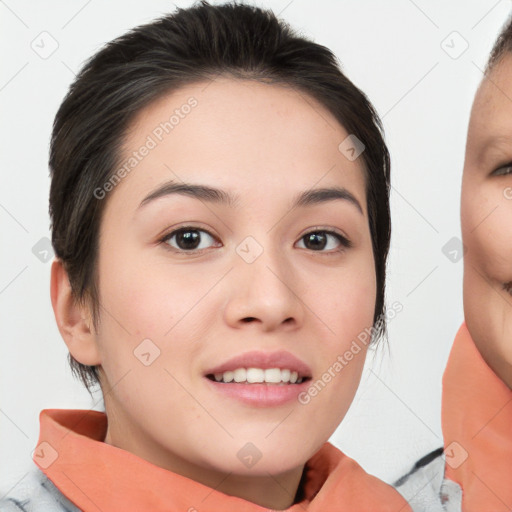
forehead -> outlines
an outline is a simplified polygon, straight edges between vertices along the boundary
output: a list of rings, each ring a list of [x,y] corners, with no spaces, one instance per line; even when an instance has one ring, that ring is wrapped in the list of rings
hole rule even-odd
[[[272,149],[270,142],[277,139],[281,142],[283,151],[288,149],[287,142],[308,142],[305,147],[296,146],[296,153],[322,145],[337,146],[348,134],[331,112],[309,95],[285,84],[273,84],[250,80],[219,78],[212,81],[187,85],[161,98],[144,109],[135,117],[126,146],[134,146],[154,127],[169,120],[169,114],[176,113],[193,98],[197,105],[188,115],[181,116],[182,122],[172,128],[172,137],[164,137],[163,144],[171,147],[182,148],[181,144],[186,138],[196,145],[207,146],[211,141],[221,150],[220,142],[228,143],[234,139],[252,139],[250,146],[237,148],[240,152],[266,144],[268,150]]]
[[[468,132],[468,151],[486,148],[499,150],[501,146],[512,144],[512,54],[506,54],[492,69],[488,76],[484,77],[475,96],[471,114]]]
[[[313,98],[291,87],[252,81],[221,78],[205,83],[190,84],[163,97],[139,112],[128,131],[123,146],[125,160],[135,150],[145,144],[149,137],[157,139],[156,132],[161,136],[149,153],[116,189],[114,195],[123,190],[139,195],[161,181],[171,179],[209,183],[225,189],[235,189],[255,196],[254,191],[264,185],[267,191],[287,191],[349,182],[362,191],[359,202],[364,203],[365,177],[363,159],[350,160],[340,152],[339,146],[349,135],[333,114]],[[191,97],[195,106],[186,109],[181,106],[191,104]],[[168,122],[174,116],[173,124]]]

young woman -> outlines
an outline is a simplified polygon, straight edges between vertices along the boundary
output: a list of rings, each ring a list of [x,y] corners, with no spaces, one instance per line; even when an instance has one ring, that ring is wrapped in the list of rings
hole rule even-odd
[[[412,503],[414,510],[432,510],[431,499],[442,503],[445,510],[483,511],[490,510],[495,512],[510,511],[512,506],[512,201],[512,17],[505,26],[494,46],[482,81],[475,96],[469,124],[461,194],[461,218],[463,241],[466,247],[464,262],[464,307],[465,321],[457,333],[443,378],[442,424],[444,439],[444,458],[441,450],[433,457],[426,457],[424,467],[402,479],[399,488]]]
[[[6,499],[1,510],[30,509],[44,504],[49,510],[124,511],[402,510],[410,510],[406,502],[393,488],[371,476],[327,441],[348,410],[359,383],[368,344],[376,341],[385,331],[384,284],[390,233],[389,201],[389,157],[378,118],[367,98],[342,74],[331,51],[297,35],[270,12],[242,5],[211,6],[204,2],[135,29],[113,41],[91,58],[77,77],[56,116],[50,151],[52,240],[56,256],[52,266],[51,297],[57,323],[69,350],[72,366],[87,386],[100,383],[106,411],[42,410],[40,439],[33,456],[39,468],[27,493]]]

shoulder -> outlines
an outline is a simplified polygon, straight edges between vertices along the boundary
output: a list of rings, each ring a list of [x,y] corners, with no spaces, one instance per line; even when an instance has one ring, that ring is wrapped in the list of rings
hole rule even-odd
[[[46,476],[44,473],[37,468],[33,468],[27,473],[13,489],[0,499],[0,512],[81,512],[78,508],[64,496]]]
[[[443,455],[443,448],[441,447],[420,458],[414,465],[411,470],[400,478],[393,484],[397,491],[407,500],[414,512],[437,512],[446,511],[441,497],[444,478],[444,467],[445,463]]]

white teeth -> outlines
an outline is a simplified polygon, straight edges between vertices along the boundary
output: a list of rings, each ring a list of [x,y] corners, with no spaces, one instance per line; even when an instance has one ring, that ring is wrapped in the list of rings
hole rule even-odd
[[[232,371],[227,371],[223,373],[215,373],[214,375],[215,381],[220,382],[228,383],[233,381],[237,383],[241,383],[245,382],[250,383],[269,383],[273,384],[288,383],[301,383],[304,379],[298,376],[298,372],[287,369],[271,368],[272,369],[249,368],[239,368]]]
[[[280,369],[276,368],[271,368],[273,369],[266,369],[264,372],[264,381],[268,383],[278,383],[282,381],[282,373],[283,373]]]
[[[248,368],[246,374],[246,379],[248,383],[261,383],[265,381],[265,371],[261,369],[257,368]]]
[[[234,371],[234,381],[238,383],[247,381],[247,370],[244,368],[240,368],[235,370]]]

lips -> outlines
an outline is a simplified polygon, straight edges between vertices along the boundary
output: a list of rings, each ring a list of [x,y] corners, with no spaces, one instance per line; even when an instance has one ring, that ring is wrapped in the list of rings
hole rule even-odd
[[[229,371],[233,371],[242,368],[259,368],[264,370],[273,368],[286,369],[297,372],[298,376],[304,379],[311,378],[312,374],[311,368],[303,361],[289,352],[285,351],[280,351],[267,353],[259,351],[250,351],[234,357],[222,363],[207,370],[204,375],[209,377]]]
[[[308,387],[312,374],[311,368],[303,361],[289,352],[285,351],[270,352],[254,351],[249,351],[228,360],[207,370],[204,374],[206,384],[211,391],[224,399],[233,400],[246,406],[261,408],[275,407],[295,402],[298,395]],[[259,374],[260,378],[253,379],[250,374]],[[265,373],[265,382],[261,382],[261,373]],[[276,378],[278,373],[281,379]]]
[[[511,296],[512,294],[512,280],[511,282],[505,283],[503,286],[504,290],[508,292]]]

